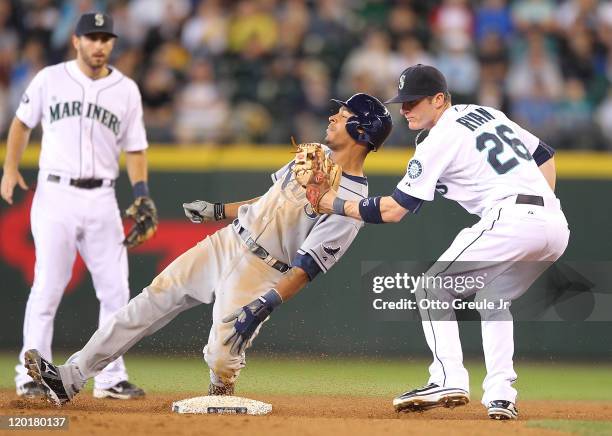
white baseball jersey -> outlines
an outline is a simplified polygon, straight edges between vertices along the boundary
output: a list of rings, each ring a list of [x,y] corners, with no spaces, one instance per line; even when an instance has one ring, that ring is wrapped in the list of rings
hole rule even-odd
[[[15,115],[31,129],[41,122],[44,131],[39,164],[41,171],[78,178],[117,179],[119,172],[118,158],[121,151],[136,151],[148,148],[142,117],[141,95],[135,82],[114,68],[108,76],[95,80],[90,79],[79,68],[75,60],[43,68],[28,86]]]
[[[503,301],[505,305],[489,310],[481,310],[483,347],[487,371],[482,402],[487,407],[494,400],[516,401],[517,391],[512,386],[517,377],[513,367],[514,346],[512,317],[509,304],[524,293],[544,270],[562,255],[569,241],[569,229],[559,203],[532,155],[539,155],[540,140],[507,118],[503,113],[492,108],[475,105],[456,105],[446,110],[417,149],[393,195],[400,204],[414,212],[424,200],[433,200],[435,191],[457,202],[469,212],[480,216],[481,220],[471,227],[462,230],[439,259],[438,268],[428,271],[430,275],[478,276],[484,278],[485,287],[476,294],[475,301]],[[458,327],[452,305],[455,294],[447,290],[423,286],[416,293],[420,309],[423,301],[448,304],[433,316],[430,310],[420,310],[424,334],[434,358],[429,368],[430,374],[429,382],[440,386],[442,390],[452,388],[469,392],[469,376],[464,366]],[[533,202],[519,201],[519,194],[536,197]],[[553,151],[546,151],[544,158],[549,158]]]
[[[406,174],[397,186],[400,191],[419,199],[432,201],[436,190],[447,198],[456,201],[469,212],[480,216],[502,199],[519,194],[539,195],[545,198],[556,198],[531,155],[539,145],[538,138],[509,119],[501,112],[492,108],[475,105],[456,105],[446,110],[423,142],[417,146],[415,154],[408,164]]]
[[[348,248],[363,225],[363,222],[349,217],[336,215],[316,215],[306,198],[305,191],[295,179],[292,170],[293,160],[272,175],[274,185],[255,203],[241,206],[238,215],[241,224],[250,231],[256,242],[267,250],[271,255],[288,264],[296,266],[296,260],[305,255],[311,256],[320,269],[325,272],[336,263]],[[368,195],[367,179],[343,174],[340,183],[339,193],[344,199],[360,201]],[[298,266],[304,267],[297,260]]]
[[[32,129],[41,122],[43,131],[38,182],[32,205],[31,224],[36,250],[35,276],[28,301],[24,323],[24,342],[20,357],[21,363],[17,367],[16,385],[20,387],[31,381],[23,365],[23,352],[34,347],[50,360],[54,316],[70,277],[77,250],[81,255],[91,274],[100,304],[100,324],[129,301],[128,265],[126,249],[122,244],[124,231],[114,189],[111,183],[105,183],[98,188],[88,189],[72,186],[71,179],[94,179],[115,180],[119,173],[119,156],[122,151],[138,151],[148,148],[142,117],[141,97],[136,84],[113,67],[108,76],[95,80],[88,78],[73,60],[44,68],[37,74],[28,87],[16,112],[16,117]],[[110,364],[96,377],[95,388],[106,389],[128,378],[123,359],[119,358]]]

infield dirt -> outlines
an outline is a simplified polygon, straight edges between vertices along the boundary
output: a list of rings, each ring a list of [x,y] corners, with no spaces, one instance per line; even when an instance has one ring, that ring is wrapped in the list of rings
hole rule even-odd
[[[394,413],[388,398],[379,397],[329,396],[280,396],[241,394],[246,397],[273,403],[273,414],[263,417],[233,416],[182,415],[171,412],[171,402],[203,394],[199,393],[151,394],[141,400],[126,401],[93,399],[90,393],[84,393],[62,408],[57,408],[41,400],[20,400],[13,391],[1,390],[0,395],[1,415],[28,416],[60,415],[69,417],[69,428],[67,432],[52,432],[59,435],[128,435],[132,436],[216,434],[282,435],[291,434],[320,435],[331,434],[335,436],[344,435],[411,434],[446,435],[488,435],[496,433],[519,435],[566,434],[540,428],[530,428],[527,424],[531,419],[612,420],[612,403],[607,402],[547,401],[525,401],[519,403],[520,420],[511,422],[490,421],[482,405],[476,402],[456,409],[436,409],[423,413]],[[26,432],[0,430],[0,434],[18,434]]]

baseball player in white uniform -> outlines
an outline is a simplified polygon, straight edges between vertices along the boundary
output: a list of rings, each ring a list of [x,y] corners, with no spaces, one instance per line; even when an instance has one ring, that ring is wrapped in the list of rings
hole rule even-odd
[[[44,68],[34,78],[24,94],[10,128],[7,143],[7,153],[1,185],[1,195],[11,205],[15,185],[28,189],[18,169],[19,162],[29,139],[30,132],[38,123],[42,123],[43,133],[37,186],[31,210],[31,225],[36,251],[35,276],[25,311],[22,348],[16,379],[17,392],[19,396],[36,397],[44,393],[28,375],[23,365],[25,350],[37,348],[49,362],[52,358],[51,347],[55,314],[71,274],[77,249],[91,274],[97,297],[100,301],[99,324],[103,324],[129,300],[128,265],[122,222],[113,187],[119,173],[118,159],[121,151],[125,151],[128,173],[136,197],[148,197],[146,151],[148,146],[142,119],[141,97],[136,84],[116,69],[107,64],[116,37],[111,17],[101,13],[88,13],[80,17],[72,41],[77,53],[77,59]],[[129,382],[123,360],[120,356],[96,376],[94,396],[125,399],[144,396],[143,390]]]
[[[482,401],[492,419],[515,419],[519,415],[515,405],[517,392],[512,386],[517,377],[513,367],[513,323],[509,303],[523,294],[541,273],[565,251],[569,237],[568,225],[554,192],[555,179],[554,151],[536,137],[493,108],[471,105],[452,106],[445,79],[436,68],[419,64],[406,69],[400,77],[397,96],[386,103],[402,103],[401,113],[413,130],[428,129],[428,135],[417,147],[406,173],[391,196],[369,198],[359,202],[346,200],[341,192],[330,191],[320,200],[319,207],[326,211],[361,219],[369,223],[399,222],[408,212],[417,213],[424,202],[433,200],[436,191],[457,202],[469,212],[480,216],[480,221],[471,227],[463,229],[429,272],[428,276],[478,275],[486,278],[484,288],[475,295],[477,300],[484,297],[501,299],[504,304],[493,310],[480,310],[483,345],[487,374],[483,384],[484,394]],[[458,296],[451,291],[421,287],[416,293],[426,339],[434,357],[427,386],[401,394],[392,401],[397,411],[425,410],[439,406],[453,407],[469,402],[469,376],[463,365],[458,327],[453,309],[433,312],[425,309],[430,301],[447,302]],[[480,270],[469,270],[478,264]]]
[[[265,194],[253,200],[226,204],[198,200],[183,205],[186,214],[192,222],[231,219],[232,223],[206,238],[176,259],[143,290],[96,332],[82,350],[70,357],[65,365],[53,366],[36,349],[26,352],[26,364],[31,375],[48,389],[48,399],[58,405],[72,399],[85,383],[145,336],[153,333],[168,323],[182,311],[203,303],[213,303],[213,324],[203,353],[210,370],[209,395],[233,395],[235,382],[245,364],[245,349],[250,346],[262,324],[274,308],[294,295],[320,272],[327,272],[344,254],[363,225],[360,220],[341,216],[315,214],[307,200],[304,188],[296,181],[292,161],[272,175],[273,184]],[[337,101],[340,105],[338,112],[330,117],[326,137],[331,159],[343,168],[339,190],[346,197],[357,201],[368,196],[367,180],[363,175],[363,163],[369,151],[380,147],[391,131],[392,123],[389,111],[375,98],[365,94],[357,94],[346,101]]]

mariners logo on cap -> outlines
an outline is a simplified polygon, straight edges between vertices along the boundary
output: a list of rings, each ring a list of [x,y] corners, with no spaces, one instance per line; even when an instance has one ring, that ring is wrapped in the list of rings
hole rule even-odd
[[[422,165],[419,160],[413,159],[408,163],[407,173],[409,177],[409,178],[414,179],[418,178],[422,173],[423,166]]]
[[[104,25],[104,18],[103,14],[99,13],[96,13],[94,19],[95,26],[100,27]]]
[[[402,74],[399,79],[399,88],[400,90],[403,89],[405,81],[405,74]]]

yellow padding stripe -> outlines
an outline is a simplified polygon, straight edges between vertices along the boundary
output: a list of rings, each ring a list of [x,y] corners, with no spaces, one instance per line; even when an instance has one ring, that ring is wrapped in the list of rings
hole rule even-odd
[[[265,146],[239,145],[219,147],[195,147],[154,145],[147,152],[150,169],[155,171],[172,172],[217,171],[274,171],[293,158],[292,146]],[[555,154],[558,177],[563,178],[596,179],[612,179],[612,152],[559,151]],[[376,153],[371,153],[366,162],[365,170],[368,175],[403,175],[408,161],[414,152],[413,148],[399,149],[386,148]],[[21,165],[22,168],[36,168],[40,149],[37,145],[31,145],[25,150]],[[0,158],[4,161],[6,149],[3,145],[0,149]]]

